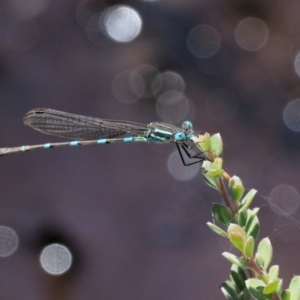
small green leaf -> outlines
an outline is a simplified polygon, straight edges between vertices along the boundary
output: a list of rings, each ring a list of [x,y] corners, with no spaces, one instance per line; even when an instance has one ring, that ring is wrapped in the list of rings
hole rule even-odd
[[[277,280],[271,282],[267,284],[263,291],[264,294],[271,294],[276,292],[277,287],[279,283],[279,282],[278,278]]]
[[[211,187],[218,190],[218,186],[217,181],[215,178],[210,177],[205,174],[202,174],[206,183]]]
[[[228,280],[221,284],[220,288],[223,294],[225,295],[226,299],[236,299],[237,292],[236,287],[234,283]]]
[[[243,237],[240,233],[236,232],[231,232],[233,233],[228,233],[228,238],[233,246],[235,247],[243,253],[244,249],[244,241]]]
[[[216,157],[212,163],[212,169],[222,169],[223,165],[223,159],[219,157],[217,157],[217,159]]]
[[[283,281],[282,279],[279,279],[279,283],[276,291],[278,293],[276,294],[281,294],[282,293],[282,289]]]
[[[258,279],[253,278],[246,280],[246,285],[248,289],[252,296],[259,300],[268,300],[273,298],[271,297],[273,296],[264,294],[263,291],[265,287],[265,285],[263,281]]]
[[[240,258],[235,255],[232,254],[228,252],[223,252],[222,254],[227,260],[233,264],[234,264],[239,267],[243,267],[243,262]]]
[[[247,258],[249,258],[253,257],[254,249],[254,240],[252,236],[251,235],[246,239],[244,253]]]
[[[263,238],[258,245],[257,252],[257,254],[261,255],[263,257],[264,265],[263,264],[264,269],[267,269],[272,259],[273,251],[273,249],[270,241],[269,238]]]
[[[222,229],[216,225],[210,222],[205,223],[209,226],[208,227],[216,233],[223,237],[227,238],[227,232],[226,232]]]
[[[244,278],[242,278],[237,270],[234,270],[239,268],[235,265],[232,265],[230,273],[231,280],[234,282],[239,292],[243,291],[245,287],[245,282]]]
[[[256,253],[255,256],[255,260],[258,265],[262,268],[264,268],[264,264],[265,264],[263,256],[258,253]]]
[[[213,169],[209,171],[206,174],[206,176],[213,178],[218,178],[222,176],[224,172],[224,170],[222,169]]]
[[[213,206],[212,210],[213,216],[216,220],[225,225],[228,226],[232,220],[232,214],[230,209],[229,208],[219,204],[213,204]]]
[[[271,266],[268,273],[268,277],[270,281],[273,281],[278,278],[279,271],[279,267],[278,265],[275,265]]]
[[[241,198],[243,195],[244,191],[244,187],[240,178],[236,176],[232,176],[229,182],[229,190],[230,194],[235,202],[238,202]]]
[[[229,226],[227,232],[228,230],[228,234],[229,233],[237,232],[241,234],[244,240],[246,239],[246,233],[244,229],[237,224],[231,223]]]
[[[207,133],[206,133],[203,135],[194,136],[192,139],[195,144],[201,152],[206,152],[211,149],[211,138],[209,134]]]
[[[257,214],[258,210],[256,209],[252,209],[254,210],[248,210],[249,217],[245,227],[245,232],[246,230],[247,235],[252,235],[254,239],[255,241],[259,233],[260,228],[259,223],[259,221],[256,214]]]
[[[238,295],[237,300],[251,300],[251,296],[249,292],[246,287],[245,287],[243,291]]]
[[[289,289],[284,290],[281,294],[281,299],[284,300],[292,300],[291,297],[291,293]],[[300,298],[296,299],[299,300],[299,299]]]
[[[291,294],[291,300],[299,300],[300,298],[300,276],[295,276],[291,281],[289,286],[289,290]]]
[[[211,138],[211,148],[210,148],[214,153],[218,158],[222,153],[223,149],[223,144],[222,139],[219,133],[212,135]]]
[[[249,219],[248,210],[243,210],[245,211],[239,212],[238,217],[238,223],[241,227],[245,227],[248,220]]]
[[[257,192],[257,190],[253,189],[251,189],[244,197],[240,202],[239,212],[241,212],[246,209],[250,206],[253,200],[255,195]]]

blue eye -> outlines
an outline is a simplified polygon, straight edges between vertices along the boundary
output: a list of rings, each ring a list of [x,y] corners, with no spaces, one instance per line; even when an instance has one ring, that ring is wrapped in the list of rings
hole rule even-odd
[[[179,132],[174,135],[176,136],[174,136],[176,141],[182,141],[186,140],[186,136],[183,132]]]

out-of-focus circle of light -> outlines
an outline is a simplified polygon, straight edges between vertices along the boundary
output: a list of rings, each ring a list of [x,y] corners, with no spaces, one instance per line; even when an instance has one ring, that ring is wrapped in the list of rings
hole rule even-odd
[[[282,184],[277,186],[273,188],[270,194],[270,206],[274,212],[280,215],[291,214],[295,212],[298,209],[299,205],[300,197],[298,192],[293,186],[285,184]]]
[[[162,120],[168,123],[176,123],[183,120],[187,115],[189,111],[189,102],[187,98],[182,94],[178,92],[174,91],[170,91],[163,94],[159,97],[156,105],[156,109],[157,113]]]
[[[287,127],[292,130],[298,132],[300,131],[300,99],[296,99],[291,101],[285,106],[283,113],[283,119]]]
[[[12,229],[8,227],[4,226],[0,226],[0,257],[7,257],[11,255],[17,250],[19,242],[19,239],[15,231]]]
[[[52,275],[59,275],[63,274],[68,271],[71,266],[72,262],[72,255],[68,248],[66,246],[59,244],[55,243],[47,246],[43,249],[41,254],[40,257],[40,263],[43,269],[43,270]]]
[[[300,76],[300,51],[296,56],[294,62],[294,67],[296,72],[299,78]]]
[[[211,116],[214,119],[220,121],[226,121],[230,119],[236,114],[238,106],[238,104],[237,100],[232,92],[228,90],[224,89],[220,89],[213,91],[208,97],[206,101],[206,110],[207,114]]]
[[[144,88],[143,97],[144,98],[152,97],[153,95],[152,84],[155,79],[159,74],[158,70],[154,67],[149,65],[141,65],[133,70],[133,72],[138,74],[143,80],[144,84]]]
[[[178,197],[175,204],[176,211],[179,217],[185,221],[189,222],[193,222],[199,220],[203,215],[205,211],[205,202],[199,196],[199,194],[191,191],[188,191],[178,196]]]
[[[250,51],[256,51],[262,48],[267,42],[269,33],[266,24],[261,20],[257,18],[252,17],[241,20],[236,28],[235,33],[235,38],[239,46],[245,50]]]
[[[104,14],[104,24],[107,35],[112,39],[118,42],[130,42],[136,38],[139,34],[141,30],[142,26],[142,20],[139,14],[134,9],[127,6],[118,6],[111,8],[107,9]]]
[[[184,166],[182,161],[179,155],[178,151],[173,151],[170,155],[167,162],[169,173],[176,179],[182,181],[186,181],[190,180],[198,174],[200,168],[200,164],[196,164],[188,166],[188,167]]]
[[[48,0],[29,0],[25,1],[19,0],[11,0],[7,2],[12,8],[18,16],[18,18],[33,18],[41,14],[47,9],[48,5]]]
[[[120,73],[114,78],[112,85],[112,91],[114,95],[119,101],[123,103],[130,104],[134,103],[140,99],[143,95],[145,87],[145,86],[144,82],[142,78],[138,73],[129,71],[125,71]]]
[[[206,25],[200,25],[193,28],[188,35],[187,40],[187,45],[190,52],[197,57],[202,58],[207,58],[212,56],[218,51],[220,47],[221,41],[220,35],[214,27]]]
[[[185,88],[185,83],[182,77],[177,73],[171,71],[167,71],[158,75],[153,82],[152,86],[153,92],[154,95],[158,96],[166,92],[171,91],[176,91],[182,93],[184,92]]]

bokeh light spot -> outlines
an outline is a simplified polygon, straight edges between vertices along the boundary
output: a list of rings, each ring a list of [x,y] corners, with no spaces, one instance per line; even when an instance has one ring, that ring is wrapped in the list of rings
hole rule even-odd
[[[119,101],[123,103],[130,104],[134,103],[140,99],[143,95],[144,93],[145,85],[143,79],[138,73],[129,71],[125,71],[118,74],[113,81],[112,86],[112,91],[114,95]]]
[[[270,196],[270,206],[274,212],[280,215],[292,214],[293,213],[298,209],[299,205],[300,197],[298,192],[293,186],[285,184],[281,184],[283,185],[276,186],[271,192],[269,198]]]
[[[15,231],[12,229],[8,227],[4,226],[0,226],[0,257],[7,257],[11,255],[17,250],[19,242],[19,239]]]
[[[211,116],[213,119],[221,121],[226,121],[230,119],[236,114],[238,106],[238,103],[236,98],[232,92],[228,90],[224,89],[218,89],[211,93],[208,97],[206,101],[206,108],[207,114]]]
[[[43,270],[52,275],[60,275],[68,271],[71,266],[72,262],[72,255],[68,248],[60,244],[55,243],[45,247],[42,251],[41,255],[40,256],[40,262],[43,269]]]
[[[219,50],[221,41],[220,36],[216,29],[211,26],[205,25],[200,25],[193,28],[188,35],[187,40],[187,46],[191,53],[197,57],[202,58],[207,58],[212,56]]]
[[[289,102],[284,109],[283,114],[283,119],[287,127],[292,130],[295,131],[299,132],[300,130],[300,99],[296,99]]]
[[[236,41],[241,48],[248,51],[256,51],[262,48],[266,43],[268,39],[269,32],[267,27],[265,23],[261,20],[257,18],[252,17],[241,20],[237,26],[235,31],[235,35]]]
[[[174,91],[170,91],[163,94],[159,97],[156,105],[156,109],[157,113],[162,120],[169,123],[178,123],[178,122],[183,120],[187,116],[189,109],[189,102],[186,97],[182,94],[178,92]]]
[[[133,70],[133,72],[139,75],[143,80],[144,85],[143,98],[148,98],[153,96],[152,84],[155,79],[159,74],[158,70],[154,67],[149,65],[141,65]]]
[[[141,30],[142,26],[142,20],[139,14],[134,9],[127,6],[118,6],[111,8],[107,9],[104,16],[104,24],[107,35],[112,39],[118,42],[130,42],[136,38],[139,34]]]
[[[153,92],[154,95],[158,96],[166,92],[171,91],[176,91],[182,93],[184,92],[185,88],[185,83],[182,77],[177,73],[171,71],[167,71],[163,73],[162,73],[157,76],[153,82],[152,86]]]
[[[300,52],[299,52],[296,57],[294,61],[294,67],[296,72],[299,77],[300,77]]]
[[[174,152],[170,154],[169,158],[167,163],[169,172],[175,179],[182,181],[186,181],[190,180],[195,177],[198,173],[200,168],[200,163],[188,166],[188,167],[184,166],[179,155],[178,151],[174,151]]]

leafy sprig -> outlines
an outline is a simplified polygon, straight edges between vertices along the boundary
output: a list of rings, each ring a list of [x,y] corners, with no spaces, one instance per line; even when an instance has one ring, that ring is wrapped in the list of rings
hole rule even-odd
[[[237,175],[231,176],[223,169],[223,161],[221,157],[223,146],[222,140],[220,134],[210,135],[206,133],[194,138],[193,141],[201,151],[207,157],[202,166],[202,172],[204,179],[209,186],[217,190],[223,199],[224,204],[213,204],[212,212],[214,218],[223,228],[214,223],[208,222],[209,228],[219,235],[229,240],[233,247],[239,251],[240,256],[227,252],[221,254],[232,264],[229,279],[224,282],[221,286],[221,290],[226,299],[232,300],[237,299],[249,300],[253,297],[260,300],[272,299],[275,300],[300,300],[300,276],[294,276],[289,285],[288,289],[282,290],[282,280],[279,276],[279,265],[270,265],[272,260],[273,250],[271,243],[268,237],[261,239],[258,243],[258,238],[260,227],[258,216],[259,208],[249,208],[257,192],[254,188],[246,193],[241,179]]]

